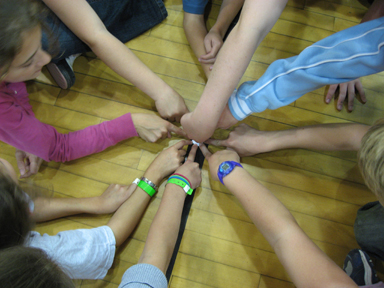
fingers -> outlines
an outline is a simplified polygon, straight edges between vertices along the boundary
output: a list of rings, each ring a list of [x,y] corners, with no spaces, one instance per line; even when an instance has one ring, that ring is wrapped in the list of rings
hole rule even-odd
[[[186,138],[187,136],[186,132],[182,129],[176,126],[171,123],[169,123],[170,125],[168,129],[169,132],[172,132],[178,135]]]
[[[360,96],[360,98],[362,102],[362,103],[366,103],[367,101],[366,97],[362,84],[359,80],[357,80],[355,85],[356,89],[358,92]]]
[[[342,106],[345,99],[347,92],[347,87],[349,86],[344,83],[340,84],[339,85],[339,94],[337,104],[337,108],[340,112],[342,110]]]
[[[327,93],[326,98],[325,96],[325,101],[327,104],[331,102],[332,98],[333,98],[336,91],[338,87],[338,84],[334,84],[336,85],[330,85],[330,86]]]
[[[32,158],[30,164],[30,173],[32,174],[36,174],[38,172],[40,165],[38,165],[38,159],[36,158]]]
[[[354,102],[355,96],[355,88],[354,83],[350,83],[348,88],[348,109],[350,112],[353,111]]]
[[[21,175],[21,179],[24,174],[25,174],[26,170],[26,165],[24,161],[24,154],[21,152],[16,152],[15,157],[16,157],[17,165],[19,169]]]
[[[188,161],[194,162],[196,154],[197,149],[198,147],[197,145],[193,145],[190,151],[188,156],[187,161],[190,160]]]
[[[202,144],[204,143],[200,144],[200,149],[202,152],[205,158],[208,159],[212,154],[204,144]]]
[[[182,140],[173,145],[173,147],[174,147],[179,150],[183,148],[185,145],[189,145],[193,142],[190,140]]]
[[[227,139],[223,140],[215,139],[209,138],[211,139],[206,140],[205,143],[208,144],[215,146],[223,146],[227,147]]]

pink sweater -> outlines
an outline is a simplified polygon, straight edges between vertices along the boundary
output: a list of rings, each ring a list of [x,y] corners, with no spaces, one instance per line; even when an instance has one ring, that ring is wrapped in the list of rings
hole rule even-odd
[[[0,85],[0,140],[5,142],[21,150],[38,156],[47,161],[65,162],[99,152],[121,141],[131,137],[138,136],[131,117],[129,113],[112,120],[77,131],[66,134],[58,133],[55,128],[39,121],[35,116],[30,105],[25,83],[6,83],[2,82]]]

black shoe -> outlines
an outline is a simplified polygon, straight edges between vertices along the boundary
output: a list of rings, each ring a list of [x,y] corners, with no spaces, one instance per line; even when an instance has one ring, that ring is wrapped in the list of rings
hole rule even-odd
[[[380,280],[378,278],[371,259],[370,258],[367,253],[359,249],[354,249],[349,252],[344,262],[343,270],[347,273],[354,282],[359,286],[371,285],[379,282]]]
[[[63,89],[68,89],[74,85],[75,81],[75,76],[74,72],[72,68],[65,59],[63,59],[56,63],[52,62],[46,65],[48,70],[53,78],[56,82],[59,87]]]

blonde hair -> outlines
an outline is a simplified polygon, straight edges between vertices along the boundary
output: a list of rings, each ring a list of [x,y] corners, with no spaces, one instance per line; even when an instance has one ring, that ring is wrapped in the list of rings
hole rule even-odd
[[[380,199],[384,199],[384,118],[375,122],[373,126],[367,132],[362,139],[360,149],[358,153],[358,163],[362,174],[366,184],[375,195]]]

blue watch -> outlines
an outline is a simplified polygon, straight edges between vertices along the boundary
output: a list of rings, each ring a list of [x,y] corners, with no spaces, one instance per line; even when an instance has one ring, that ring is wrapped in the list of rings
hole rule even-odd
[[[225,161],[220,164],[217,174],[220,181],[224,186],[223,179],[224,177],[231,173],[236,166],[243,168],[243,167],[240,163],[233,161]]]

